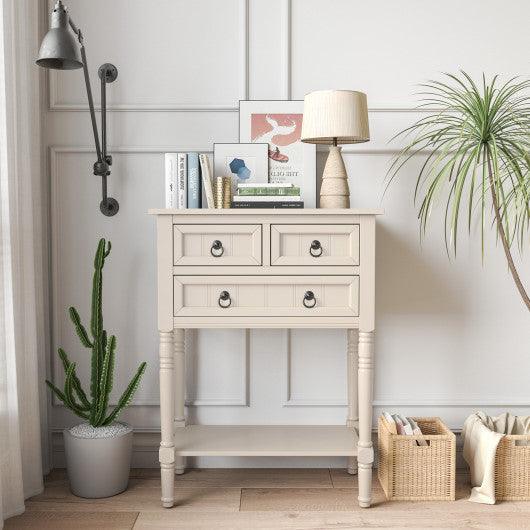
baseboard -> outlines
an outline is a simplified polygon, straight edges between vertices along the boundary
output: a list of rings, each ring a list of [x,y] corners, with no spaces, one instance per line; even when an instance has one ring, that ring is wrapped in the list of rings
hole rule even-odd
[[[320,458],[310,457],[295,457],[291,458],[283,457],[258,457],[254,458],[240,457],[201,457],[201,458],[187,458],[187,467],[194,468],[343,468],[347,467],[347,459],[339,457]],[[160,431],[145,431],[139,430],[134,432],[133,439],[133,445],[132,468],[155,468],[159,467],[158,458],[158,452],[160,440]],[[54,431],[52,435],[52,460],[54,468],[65,468],[64,444],[61,431]],[[465,469],[466,465],[462,455],[462,441],[459,431],[454,431],[457,436],[456,453],[456,469]],[[374,447],[377,447],[377,431],[373,431],[373,437]],[[377,451],[376,454],[376,462],[377,466]]]

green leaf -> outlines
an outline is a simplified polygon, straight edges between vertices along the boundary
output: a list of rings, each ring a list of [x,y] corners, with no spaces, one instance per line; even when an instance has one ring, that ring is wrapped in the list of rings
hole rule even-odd
[[[76,374],[74,368],[72,375],[72,380],[73,388],[81,402],[83,410],[90,410],[91,405],[87,398],[86,394],[82,388],[80,381]],[[65,372],[67,372],[71,363],[70,362],[66,353],[62,348],[58,348],[58,353],[63,365]]]
[[[121,412],[130,402],[139,385],[142,376],[145,371],[146,367],[146,363],[144,362],[140,364],[135,375],[122,395],[119,400],[118,403],[111,413],[104,421],[103,425],[110,425],[118,416]]]
[[[85,328],[81,323],[79,315],[77,311],[74,307],[69,307],[69,313],[70,317],[73,323],[77,334],[81,342],[84,346],[88,348],[92,348],[92,343],[89,338]]]
[[[104,421],[108,405],[110,393],[112,389],[114,365],[116,342],[116,338],[113,334],[110,338],[103,362],[103,367],[99,385],[100,389],[100,394],[97,406],[98,411],[95,419],[96,423],[100,424]]]

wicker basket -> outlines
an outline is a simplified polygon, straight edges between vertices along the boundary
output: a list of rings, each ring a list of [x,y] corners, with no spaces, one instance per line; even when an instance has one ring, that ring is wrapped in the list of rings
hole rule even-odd
[[[496,500],[530,500],[530,435],[506,435],[500,441],[497,448],[495,463],[495,492]]]
[[[456,441],[455,436],[443,423],[439,418],[414,418],[424,435],[420,436],[397,435],[392,433],[385,419],[380,416],[378,426],[378,449],[379,453],[378,472],[379,479],[388,500],[455,500],[455,457]],[[427,440],[427,445],[419,445],[415,442],[420,439]]]

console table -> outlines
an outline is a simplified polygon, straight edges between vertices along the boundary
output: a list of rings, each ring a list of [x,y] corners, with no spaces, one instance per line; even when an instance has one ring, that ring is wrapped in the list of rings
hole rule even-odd
[[[174,475],[184,473],[184,459],[188,456],[348,456],[348,473],[358,474],[360,507],[370,507],[373,454],[371,435],[372,429],[373,364],[374,346],[375,226],[379,210],[274,209],[179,210],[158,209],[148,211],[157,217],[158,327],[159,332],[161,440],[159,456],[161,469],[162,503],[165,508],[174,505]],[[186,328],[228,328],[342,328],[347,330],[348,415],[346,426],[225,426],[185,425],[185,399],[184,333]]]

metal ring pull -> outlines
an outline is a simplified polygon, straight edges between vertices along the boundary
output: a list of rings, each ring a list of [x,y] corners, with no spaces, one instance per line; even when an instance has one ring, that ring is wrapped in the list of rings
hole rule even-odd
[[[312,257],[319,257],[322,255],[323,251],[320,241],[317,240],[313,240],[310,247],[309,251]]]
[[[303,305],[307,308],[312,308],[316,306],[316,299],[314,293],[311,291],[306,291],[304,297],[303,301]]]
[[[224,253],[224,248],[221,241],[217,240],[216,240],[212,243],[210,251],[213,257],[221,257]]]
[[[218,303],[221,308],[229,308],[232,302],[230,295],[228,291],[222,291],[219,296]]]

